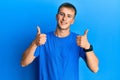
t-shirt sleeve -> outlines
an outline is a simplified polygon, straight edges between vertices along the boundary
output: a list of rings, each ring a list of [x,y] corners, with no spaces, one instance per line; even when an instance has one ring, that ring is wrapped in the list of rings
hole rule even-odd
[[[34,56],[37,57],[40,55],[40,46],[38,46],[35,51]]]
[[[84,50],[82,49],[84,48],[80,48],[80,57],[82,57],[82,59],[86,61],[86,54]]]

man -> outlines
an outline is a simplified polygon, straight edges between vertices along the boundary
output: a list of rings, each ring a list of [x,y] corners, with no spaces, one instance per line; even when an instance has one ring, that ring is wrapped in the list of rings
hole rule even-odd
[[[79,36],[79,35],[75,33],[70,31],[70,25],[74,23],[74,21],[76,14],[76,9],[72,4],[68,3],[64,3],[58,8],[58,12],[56,16],[57,23],[56,30],[52,32],[50,32],[46,34],[42,34],[39,27],[37,27],[38,31],[36,38],[32,43],[28,49],[24,52],[21,64],[23,67],[26,66],[32,62],[35,58],[39,56],[40,66],[39,64],[40,70],[40,80],[79,80],[79,58],[82,57],[86,63],[88,67],[91,71],[96,72],[98,71],[98,60],[94,53],[92,46],[88,41],[87,36],[88,30],[85,31],[83,36]]]

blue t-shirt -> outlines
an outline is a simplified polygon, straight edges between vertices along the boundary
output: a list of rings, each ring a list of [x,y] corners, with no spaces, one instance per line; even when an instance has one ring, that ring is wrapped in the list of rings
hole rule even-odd
[[[79,80],[79,57],[82,57],[85,61],[86,55],[85,57],[85,53],[81,47],[77,46],[76,39],[76,38],[78,34],[71,32],[70,33],[67,37],[61,38],[60,38],[56,36],[55,36],[54,32],[50,32],[45,35],[47,35],[47,39],[45,44],[41,46],[37,47],[36,52],[35,50],[34,56],[39,56],[39,62],[40,72],[39,77],[40,75],[40,80]]]

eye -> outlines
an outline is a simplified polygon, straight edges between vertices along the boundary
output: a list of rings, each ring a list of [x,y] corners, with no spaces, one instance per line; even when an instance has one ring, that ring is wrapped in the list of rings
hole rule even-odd
[[[72,18],[72,16],[70,15],[68,15],[68,18]]]
[[[64,13],[58,13],[62,16],[64,16]]]

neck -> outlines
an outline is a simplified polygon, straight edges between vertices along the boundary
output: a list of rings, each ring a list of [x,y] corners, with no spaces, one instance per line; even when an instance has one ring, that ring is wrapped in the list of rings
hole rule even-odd
[[[58,28],[57,28],[55,32],[55,35],[59,37],[65,37],[69,35],[70,34],[70,30],[69,29],[67,30],[62,30]]]

